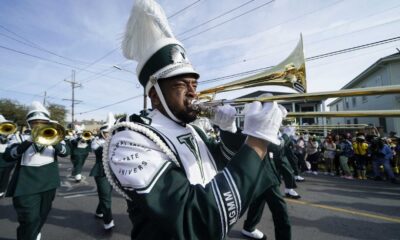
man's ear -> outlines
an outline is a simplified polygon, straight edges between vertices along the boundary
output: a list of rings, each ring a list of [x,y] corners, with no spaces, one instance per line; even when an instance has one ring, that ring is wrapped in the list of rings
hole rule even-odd
[[[155,107],[161,104],[161,102],[157,93],[156,92],[154,87],[153,87],[149,90],[149,94],[148,95],[150,99],[153,106],[154,107]]]

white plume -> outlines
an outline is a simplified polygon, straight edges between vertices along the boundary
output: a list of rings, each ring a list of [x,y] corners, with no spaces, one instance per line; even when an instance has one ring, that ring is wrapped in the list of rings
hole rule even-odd
[[[109,130],[114,124],[115,124],[116,120],[113,113],[111,112],[109,112],[107,118],[106,123],[108,127]]]
[[[174,38],[166,16],[160,5],[153,0],[136,0],[133,6],[130,17],[128,21],[122,47],[123,54],[126,58],[138,61],[139,62],[148,56],[146,54],[152,45],[158,40],[164,38]]]

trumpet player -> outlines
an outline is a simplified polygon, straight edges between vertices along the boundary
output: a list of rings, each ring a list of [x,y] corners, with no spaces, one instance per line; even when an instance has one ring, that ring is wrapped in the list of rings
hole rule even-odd
[[[99,203],[96,210],[95,217],[103,220],[103,226],[105,230],[109,230],[114,227],[114,223],[112,215],[111,205],[112,201],[112,187],[108,181],[105,174],[102,160],[103,156],[103,145],[105,144],[105,140],[108,136],[110,127],[115,123],[115,118],[111,112],[108,116],[107,123],[100,127],[100,132],[98,136],[91,142],[91,147],[94,152],[96,157],[96,161],[89,175],[94,177],[96,183],[99,200]]]
[[[15,170],[13,175],[6,195],[13,198],[13,204],[18,216],[19,225],[17,229],[17,239],[32,240],[41,238],[41,229],[44,224],[51,209],[52,203],[55,197],[56,189],[60,184],[60,180],[57,159],[59,157],[66,157],[69,153],[69,149],[64,142],[51,141],[47,143],[41,142],[36,134],[41,128],[44,124],[45,127],[51,124],[49,113],[45,107],[39,102],[34,101],[30,107],[30,110],[26,116],[26,121],[28,126],[32,131],[31,136],[22,136],[22,142],[11,142],[5,153],[5,159],[9,161],[17,161]],[[53,132],[62,132],[55,130]],[[63,136],[59,136],[62,140]]]
[[[12,135],[15,131],[16,129],[16,125],[12,123],[12,122],[5,119],[3,115],[0,114],[0,198],[4,196],[9,180],[10,174],[15,164],[15,161],[8,162],[4,160],[3,156]]]
[[[73,166],[71,176],[74,177],[74,178],[76,182],[80,182],[82,179],[82,169],[91,149],[91,142],[92,136],[90,132],[88,131],[81,131],[83,132],[78,132],[78,137],[75,139],[71,140],[70,144],[71,148],[71,159]]]

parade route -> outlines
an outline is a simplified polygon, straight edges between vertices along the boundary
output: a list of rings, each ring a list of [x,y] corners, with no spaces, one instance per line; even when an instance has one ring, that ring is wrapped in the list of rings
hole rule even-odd
[[[399,209],[400,191],[400,185],[395,185],[388,182],[377,182],[370,180],[348,180],[337,177],[326,176],[321,174],[317,176],[304,174],[306,181],[299,184],[298,192],[303,197],[298,200],[287,199],[288,210],[292,226],[292,239],[323,240],[341,239],[346,240],[360,239],[367,240],[383,239],[388,240],[400,239],[400,213]],[[126,204],[124,199],[115,193],[113,199],[113,214],[116,227],[110,232],[105,232],[102,227],[102,221],[93,216],[98,203],[95,184],[93,178],[88,176],[90,170],[94,163],[94,157],[91,153],[86,162],[83,173],[85,177],[80,183],[76,183],[73,179],[69,177],[71,164],[68,159],[60,159],[60,171],[62,182],[47,221],[42,230],[42,239],[113,239],[124,240],[130,239],[131,224],[126,211]],[[15,239],[17,223],[16,215],[10,198],[1,198],[0,203],[0,240],[6,240]],[[267,235],[269,239],[274,239],[273,222],[268,208],[266,206],[261,223],[257,227]],[[241,236],[240,232],[244,219],[244,215],[230,232],[228,239],[247,239]]]

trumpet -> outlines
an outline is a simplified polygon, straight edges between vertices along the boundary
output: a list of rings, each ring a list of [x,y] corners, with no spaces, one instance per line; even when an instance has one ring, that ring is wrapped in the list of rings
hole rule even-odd
[[[87,141],[91,139],[93,134],[92,133],[91,131],[83,131],[81,138],[85,141]]]
[[[31,134],[33,142],[40,145],[45,146],[55,145],[64,140],[66,134],[65,129],[64,127],[59,124],[55,122],[50,122],[48,123],[41,123],[37,125],[32,129]]]
[[[2,123],[0,123],[0,135],[8,136],[9,135],[14,134],[17,130],[17,125],[14,123],[10,121],[6,121]]]

